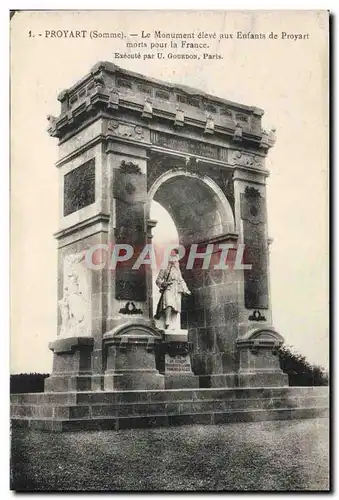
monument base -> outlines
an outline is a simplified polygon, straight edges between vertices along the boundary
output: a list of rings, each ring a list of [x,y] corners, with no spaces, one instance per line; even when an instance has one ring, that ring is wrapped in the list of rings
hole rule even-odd
[[[200,389],[193,389],[146,391],[82,392],[20,394],[11,394],[11,410],[12,426],[58,432],[65,431],[97,430],[106,429],[118,430],[130,428],[151,427],[194,424],[222,424],[236,422],[314,418],[327,417],[329,413],[328,387],[281,387],[277,388]]]
[[[53,375],[45,379],[44,386],[46,392],[50,392],[85,391],[90,391],[93,389],[92,384],[92,375],[74,375],[74,376],[67,374],[53,374]]]
[[[163,341],[157,345],[156,358],[157,356],[157,366],[160,372],[164,377],[164,381],[165,389],[186,389],[199,387],[199,377],[195,376],[192,371],[190,358],[191,344],[188,340],[188,330],[162,330]]]
[[[199,378],[192,373],[166,373],[164,376],[164,383],[165,389],[177,389],[188,388],[186,389],[195,388],[199,388]]]
[[[238,386],[241,387],[283,387],[288,386],[288,375],[279,370],[276,371],[246,372],[240,372],[237,374]]]
[[[164,377],[155,370],[151,370],[148,372],[144,370],[135,370],[134,372],[122,373],[106,373],[104,377],[104,391],[139,390],[160,390],[165,388]]]
[[[104,348],[106,355],[106,362],[104,378],[104,390],[108,391],[157,390],[165,388],[164,377],[159,372],[156,366],[155,353],[157,346],[162,340],[161,334],[146,322],[142,323],[140,319],[137,321],[133,321],[118,323],[112,331],[108,332],[104,335]]]
[[[237,379],[237,373],[231,373],[227,374],[222,372],[221,374],[217,374],[203,375],[199,376],[199,384],[200,388],[234,388],[238,386]]]

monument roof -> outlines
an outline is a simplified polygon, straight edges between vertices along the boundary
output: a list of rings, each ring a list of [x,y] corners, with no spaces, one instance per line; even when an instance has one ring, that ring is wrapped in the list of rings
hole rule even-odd
[[[264,110],[255,106],[251,106],[240,103],[215,96],[196,88],[181,84],[168,82],[150,77],[143,74],[128,70],[108,61],[100,61],[93,66],[90,72],[75,84],[70,87],[59,95],[59,100],[61,100],[65,93],[70,93],[74,91],[93,75],[92,74],[102,69],[109,73],[114,73],[129,77],[135,80],[139,80],[160,87],[165,88],[170,91],[180,91],[188,95],[193,96],[201,97],[229,107],[247,112],[254,113],[259,116],[264,115]]]

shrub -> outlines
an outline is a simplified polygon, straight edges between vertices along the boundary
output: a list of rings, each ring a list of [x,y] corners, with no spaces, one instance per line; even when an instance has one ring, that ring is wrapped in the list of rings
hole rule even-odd
[[[292,346],[284,345],[279,349],[280,368],[289,375],[289,386],[327,386],[329,382],[328,372],[322,367],[318,365],[312,364],[306,359],[306,357],[295,351]]]
[[[29,393],[44,392],[44,382],[45,378],[49,377],[49,374],[33,373],[21,373],[21,374],[10,375],[10,393],[14,394],[19,393]]]

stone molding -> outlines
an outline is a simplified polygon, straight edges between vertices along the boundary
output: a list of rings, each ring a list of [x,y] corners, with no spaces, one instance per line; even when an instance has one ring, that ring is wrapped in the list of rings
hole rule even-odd
[[[54,239],[60,240],[64,238],[80,231],[96,225],[101,224],[108,225],[109,220],[110,216],[107,214],[100,213],[89,218],[64,229],[59,230],[58,232],[54,233]],[[98,228],[97,232],[104,230],[108,231],[108,227],[106,228]]]
[[[48,347],[54,354],[71,353],[76,350],[84,348],[93,349],[94,341],[93,337],[70,337],[68,338],[59,339],[49,343]]]
[[[133,320],[127,321],[117,325],[111,330],[105,333],[103,337],[103,341],[107,344],[116,343],[127,343],[130,341],[142,341],[147,340],[162,341],[162,336],[161,332],[154,327],[149,325],[149,321],[138,318],[138,321]]]
[[[277,350],[284,342],[284,338],[271,326],[267,325],[264,325],[258,328],[251,329],[247,332],[240,338],[237,339],[236,344],[239,349],[247,348],[252,351],[257,351],[261,348],[269,348],[273,350]]]

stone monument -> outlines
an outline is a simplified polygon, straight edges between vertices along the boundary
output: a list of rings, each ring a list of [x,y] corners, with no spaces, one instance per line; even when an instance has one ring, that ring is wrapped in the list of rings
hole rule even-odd
[[[48,346],[53,352],[53,368],[43,394],[12,395],[12,417],[15,424],[59,431],[86,428],[119,428],[143,425],[165,425],[190,422],[213,423],[249,418],[285,418],[286,413],[300,416],[310,415],[310,407],[305,410],[307,389],[320,397],[316,388],[300,388],[295,399],[295,388],[288,388],[288,378],[280,369],[277,352],[284,339],[273,327],[269,287],[269,239],[267,222],[265,157],[275,141],[275,131],[267,132],[261,126],[263,110],[216,97],[192,88],[156,80],[121,68],[109,62],[99,62],[79,81],[59,95],[61,110],[59,117],[49,117],[49,134],[59,140],[59,159],[56,166],[59,172],[60,194],[59,228],[55,235],[58,247],[58,322],[56,339]],[[175,283],[177,297],[167,286],[167,275],[159,277],[158,284],[166,284],[157,315],[153,310],[152,267],[148,265],[145,250],[152,247],[152,229],[157,223],[150,218],[151,200],[159,202],[171,215],[178,230],[180,247],[185,249]]]

